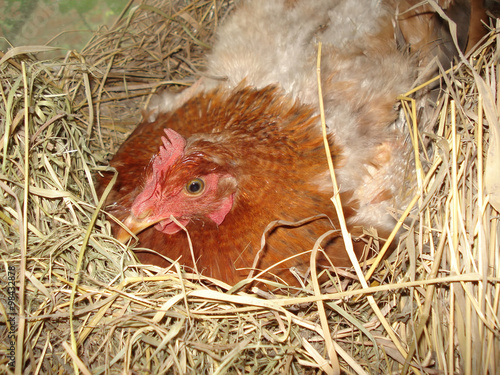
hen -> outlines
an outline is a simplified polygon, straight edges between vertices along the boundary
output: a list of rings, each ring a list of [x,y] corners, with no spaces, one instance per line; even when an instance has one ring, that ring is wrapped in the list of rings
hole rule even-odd
[[[135,250],[141,262],[164,266],[173,258],[192,268],[195,263],[200,273],[232,283],[247,277],[251,269],[263,270],[279,262],[263,278],[275,276],[290,283],[297,283],[289,268],[303,275],[311,264],[309,251],[321,235],[339,226],[331,199],[333,190],[324,148],[319,113],[316,60],[319,40],[323,44],[321,75],[328,137],[347,222],[352,234],[361,234],[361,226],[372,226],[384,237],[395,224],[390,210],[403,208],[413,188],[413,181],[406,175],[412,164],[412,148],[405,134],[405,124],[398,111],[396,97],[436,71],[422,69],[436,56],[447,67],[456,51],[445,23],[429,5],[412,7],[420,1],[370,0],[360,2],[356,0],[254,0],[242,2],[219,30],[214,48],[207,59],[207,71],[195,85],[178,95],[166,94],[159,99],[109,163],[120,173],[108,200],[107,210],[138,235],[140,246],[157,251]],[[321,243],[326,254],[318,256],[318,264],[328,265],[327,256],[335,266],[349,266],[350,262],[338,231],[334,231]],[[442,1],[449,15],[463,26],[458,36],[463,45],[467,42],[470,8],[469,1]],[[114,229],[117,238],[125,242],[131,235],[116,225]],[[355,250],[360,257],[364,246],[363,241],[355,241]],[[188,236],[177,223],[185,226],[192,242],[193,255],[189,249]],[[111,179],[106,175],[100,179],[101,191]],[[265,244],[260,244],[265,233]]]

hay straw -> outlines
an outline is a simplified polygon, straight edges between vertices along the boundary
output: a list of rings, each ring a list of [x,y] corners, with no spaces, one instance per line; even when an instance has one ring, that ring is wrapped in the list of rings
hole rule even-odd
[[[429,128],[419,123],[417,103],[411,98],[426,86],[401,98],[411,130],[418,161],[414,174],[420,190],[408,200],[415,206],[402,213],[399,225],[405,228],[397,250],[388,258],[378,257],[369,269],[359,268],[326,273],[329,280],[321,285],[313,281],[299,289],[272,293],[254,289],[249,292],[183,269],[177,262],[167,269],[137,264],[132,251],[111,237],[109,217],[99,210],[104,198],[98,200],[92,177],[133,127],[152,91],[171,83],[172,91],[193,81],[193,74],[202,69],[206,43],[210,46],[214,29],[233,5],[227,1],[204,1],[137,4],[132,1],[112,29],[101,29],[81,53],[70,52],[63,61],[40,61],[27,54],[11,54],[0,63],[1,91],[0,253],[2,266],[0,296],[0,351],[9,353],[11,331],[16,347],[15,369],[8,366],[8,360],[0,359],[0,373],[89,373],[220,374],[224,373],[289,374],[344,373],[367,374],[455,374],[497,374],[500,367],[500,256],[497,190],[498,176],[498,40],[494,30],[477,51],[451,71],[442,72],[443,96]],[[383,249],[375,233],[368,242],[374,249]],[[12,271],[15,277],[15,293],[8,293]],[[304,251],[320,252],[319,246]],[[10,320],[12,308],[17,321]]]

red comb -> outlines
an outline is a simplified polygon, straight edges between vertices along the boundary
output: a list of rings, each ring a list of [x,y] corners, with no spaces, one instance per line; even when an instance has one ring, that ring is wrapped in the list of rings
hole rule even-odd
[[[157,175],[161,172],[167,169],[180,157],[184,154],[184,149],[186,145],[185,139],[178,133],[171,129],[164,129],[165,133],[167,137],[161,137],[163,145],[160,147],[159,152],[153,162],[153,175]]]

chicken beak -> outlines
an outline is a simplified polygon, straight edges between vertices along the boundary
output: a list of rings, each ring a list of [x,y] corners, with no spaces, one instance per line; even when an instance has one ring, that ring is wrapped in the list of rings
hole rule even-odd
[[[122,243],[126,243],[133,235],[137,234],[143,230],[155,224],[161,220],[154,221],[148,220],[148,217],[141,219],[133,215],[128,216],[123,223],[129,230],[123,229],[125,228],[120,227],[116,236],[115,235],[116,239]]]

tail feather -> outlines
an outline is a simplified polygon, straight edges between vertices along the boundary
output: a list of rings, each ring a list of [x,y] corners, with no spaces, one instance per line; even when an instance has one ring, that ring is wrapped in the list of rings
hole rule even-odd
[[[440,16],[429,3],[423,3],[418,0],[404,0],[395,2],[396,22],[396,39],[400,48],[408,50],[418,58],[421,66],[425,66],[436,57],[443,67],[449,67],[458,54],[457,47],[454,42],[448,21]],[[448,18],[456,24],[458,46],[463,53],[467,48],[472,19],[471,15],[472,5],[470,0],[456,0],[450,1],[442,0],[437,2]]]

